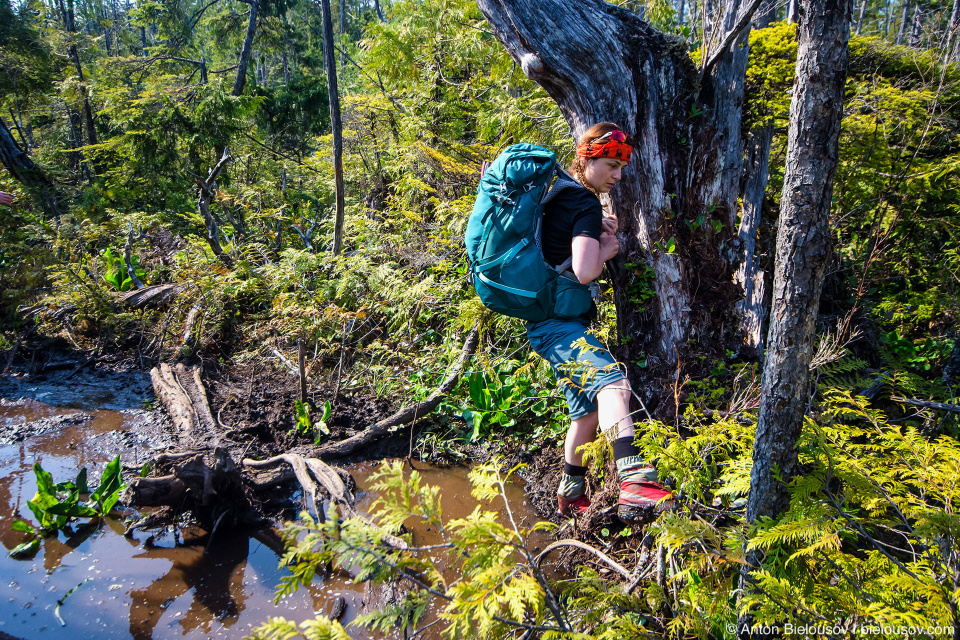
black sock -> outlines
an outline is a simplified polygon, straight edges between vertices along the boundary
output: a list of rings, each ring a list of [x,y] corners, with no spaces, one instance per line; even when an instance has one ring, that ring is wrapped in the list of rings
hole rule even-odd
[[[636,456],[640,455],[639,449],[634,443],[634,436],[624,436],[613,441],[613,452],[614,460],[619,460],[626,457]]]
[[[564,463],[563,473],[572,476],[585,476],[587,472],[587,467],[573,465],[565,461]]]

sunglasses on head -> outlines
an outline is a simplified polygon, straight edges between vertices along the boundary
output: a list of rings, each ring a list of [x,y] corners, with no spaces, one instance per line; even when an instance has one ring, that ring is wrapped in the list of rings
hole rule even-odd
[[[594,142],[606,141],[607,140],[612,140],[623,143],[626,142],[626,134],[622,131],[618,130],[614,130],[607,133],[600,137],[595,139]]]

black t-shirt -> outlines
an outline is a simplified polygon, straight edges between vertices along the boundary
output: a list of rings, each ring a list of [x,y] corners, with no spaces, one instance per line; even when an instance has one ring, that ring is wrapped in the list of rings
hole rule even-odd
[[[541,233],[542,249],[544,257],[550,265],[558,266],[572,256],[572,239],[579,236],[585,236],[599,241],[602,229],[602,206],[597,196],[587,189],[581,188],[565,188],[545,205]]]

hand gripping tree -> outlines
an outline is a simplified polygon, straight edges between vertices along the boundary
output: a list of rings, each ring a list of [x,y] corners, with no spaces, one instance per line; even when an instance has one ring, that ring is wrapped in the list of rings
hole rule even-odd
[[[524,71],[554,98],[577,137],[594,122],[611,121],[619,124],[636,140],[634,159],[611,194],[611,204],[620,221],[621,252],[611,267],[620,336],[629,338],[617,356],[631,365],[631,378],[653,377],[672,381],[676,366],[700,354],[723,354],[723,349],[740,344],[740,330],[733,304],[743,295],[733,279],[741,249],[735,226],[742,159],[741,118],[750,21],[761,0],[728,0],[723,3],[715,37],[706,39],[700,65],[691,58],[685,39],[658,31],[630,11],[599,0],[478,0],[479,6],[497,36]],[[656,295],[646,304],[638,304],[637,290],[649,285]],[[629,267],[644,264],[653,269],[652,283],[643,279],[644,269]],[[648,366],[644,374],[636,365],[642,361]],[[670,410],[661,402],[661,417]]]

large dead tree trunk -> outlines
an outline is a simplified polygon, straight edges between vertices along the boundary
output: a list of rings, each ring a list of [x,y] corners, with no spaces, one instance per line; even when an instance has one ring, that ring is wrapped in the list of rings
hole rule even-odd
[[[609,198],[620,220],[621,253],[611,267],[620,334],[631,338],[618,355],[631,365],[645,359],[648,373],[657,376],[672,371],[693,342],[700,354],[727,343],[738,330],[731,318],[739,289],[732,280],[739,241],[734,226],[742,153],[740,126],[749,19],[761,2],[732,1],[725,3],[720,22],[726,33],[704,57],[704,66],[699,70],[690,59],[684,39],[655,30],[628,10],[597,0],[584,0],[573,4],[559,0],[479,0],[478,4],[496,34],[522,69],[557,101],[575,136],[599,120],[616,122],[637,140],[634,158]],[[648,263],[655,271],[655,300],[645,309],[629,297],[638,275],[625,263]],[[633,365],[631,378],[640,379],[641,369]]]
[[[762,379],[761,397],[746,516],[750,523],[783,513],[790,504],[786,485],[797,469],[797,443],[808,398],[809,367],[815,344],[815,327],[825,268],[832,249],[828,223],[833,181],[838,159],[838,142],[848,58],[848,43],[852,13],[852,0],[825,3],[820,0],[801,0],[795,91],[791,103],[786,170],[782,195],[770,329]],[[748,554],[743,576],[749,587],[749,565],[759,566],[763,552],[755,551]]]
[[[335,217],[333,251],[334,255],[339,255],[342,245],[342,241],[344,217],[344,191],[342,153],[343,149],[341,117],[334,47],[330,0],[320,0],[322,14],[324,47],[324,57],[328,87],[331,127],[333,135],[333,159],[335,183]]]

